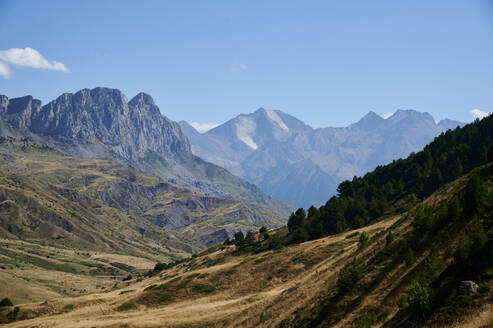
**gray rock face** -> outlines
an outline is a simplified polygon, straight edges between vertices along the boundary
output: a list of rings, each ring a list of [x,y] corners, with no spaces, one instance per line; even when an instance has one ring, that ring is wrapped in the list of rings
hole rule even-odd
[[[357,122],[346,127],[338,128],[333,127],[314,129],[295,118],[280,111],[260,109],[249,115],[242,114],[202,135],[185,122],[179,122],[191,143],[193,153],[209,161],[226,168],[235,174],[259,186],[264,192],[287,202],[295,207],[307,207],[313,204],[320,205],[334,194],[339,183],[356,175],[362,175],[378,166],[420,150],[435,137],[448,129],[452,129],[463,123],[446,119],[436,124],[431,114],[409,110],[399,110],[389,118],[384,119],[374,112],[370,112]]]
[[[41,108],[41,101],[33,98],[32,96],[27,96],[19,98],[15,98],[10,100],[5,96],[0,96],[0,118],[7,121],[7,122],[12,128],[19,129],[29,129],[31,125],[32,117],[36,116],[39,112]]]
[[[48,104],[44,106],[31,117],[32,123],[29,127],[31,131],[37,134],[59,138],[67,138],[87,140],[96,140],[108,146],[112,154],[126,159],[133,160],[144,157],[146,151],[151,150],[163,156],[186,154],[190,152],[190,146],[187,139],[182,133],[178,124],[162,116],[150,96],[140,93],[129,102],[119,90],[104,88],[96,88],[92,90],[84,89],[74,94],[64,94]]]

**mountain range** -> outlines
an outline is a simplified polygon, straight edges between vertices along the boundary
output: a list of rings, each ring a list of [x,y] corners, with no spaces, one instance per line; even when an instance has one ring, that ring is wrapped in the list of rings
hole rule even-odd
[[[131,165],[184,187],[212,196],[259,203],[286,215],[290,209],[287,205],[263,194],[259,188],[233,175],[223,168],[205,161],[192,154],[189,142],[182,132],[179,125],[161,114],[150,95],[140,93],[129,101],[119,89],[100,88],[84,89],[74,94],[68,93],[63,94],[43,107],[40,101],[30,96],[11,99],[0,95],[0,135],[27,138],[60,150],[65,154],[73,157],[96,158],[107,158]]]
[[[137,254],[147,247],[166,248],[162,252],[171,257],[182,256],[232,237],[236,231],[258,230],[262,226],[273,228],[283,225],[292,207],[265,194],[257,187],[235,176],[223,168],[205,161],[193,154],[188,140],[177,123],[163,116],[149,95],[141,93],[129,101],[120,90],[106,88],[82,89],[74,94],[66,93],[45,105],[31,96],[10,99],[0,95],[0,233],[2,237],[57,240],[62,239],[68,245],[93,249],[109,249]]]
[[[377,167],[420,150],[442,132],[465,124],[445,118],[437,123],[429,113],[422,113],[412,110],[399,110],[386,119],[371,111],[357,122],[346,127],[313,128],[296,118],[281,111],[261,108],[250,114],[242,114],[204,133],[200,133],[184,120],[180,122],[182,130],[190,141],[192,152],[203,159],[224,167],[234,174],[260,187],[262,191],[295,207],[307,207],[324,203],[330,196],[335,194],[337,186],[341,181],[363,174]]]
[[[287,226],[272,230],[260,229],[258,233],[236,234],[233,238],[187,258],[155,263],[167,250],[158,242],[145,247],[146,239],[168,233],[146,226],[140,237],[129,229],[146,215],[161,211],[171,194],[188,197],[177,190],[136,169],[103,160],[66,158],[45,147],[23,140],[0,139],[0,155],[4,159],[0,179],[4,187],[0,194],[0,209],[10,209],[0,220],[11,220],[28,233],[37,223],[29,215],[47,218],[51,224],[61,219],[54,212],[62,211],[80,217],[68,231],[55,240],[47,238],[37,244],[30,238],[6,238],[0,240],[0,283],[3,287],[0,308],[0,323],[13,327],[290,327],[375,327],[392,328],[415,327],[491,327],[493,323],[493,241],[493,115],[442,135],[419,151],[338,186],[339,195],[331,198],[319,208],[299,209],[289,218]],[[86,238],[88,233],[93,233],[95,244],[105,243],[110,236],[125,252],[106,252],[66,243]],[[98,202],[73,207],[73,199],[83,200],[92,194],[99,194]],[[45,193],[33,192],[38,186],[63,183],[67,188],[47,188]],[[133,220],[125,222],[125,212],[115,212],[118,206],[132,210]],[[90,224],[101,220],[105,225],[94,234]],[[104,189],[109,181],[128,187]],[[147,198],[134,192],[138,189],[147,189]],[[125,196],[130,197],[129,206],[125,204]],[[10,173],[4,176],[5,167]]]

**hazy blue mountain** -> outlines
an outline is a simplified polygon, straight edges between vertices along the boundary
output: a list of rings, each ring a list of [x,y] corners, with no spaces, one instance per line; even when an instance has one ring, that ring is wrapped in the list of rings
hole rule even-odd
[[[378,166],[420,150],[442,132],[464,124],[447,118],[437,124],[429,113],[422,113],[412,110],[399,110],[386,119],[371,111],[357,122],[346,127],[333,127],[314,129],[304,123],[300,120],[278,110],[274,111],[261,108],[252,114],[242,114],[203,134],[198,132],[186,122],[180,122],[183,131],[190,141],[193,153],[211,162],[224,167],[233,173],[259,186],[263,191],[296,207],[306,207],[312,204],[319,205],[333,195],[338,184],[345,179],[370,171]]]

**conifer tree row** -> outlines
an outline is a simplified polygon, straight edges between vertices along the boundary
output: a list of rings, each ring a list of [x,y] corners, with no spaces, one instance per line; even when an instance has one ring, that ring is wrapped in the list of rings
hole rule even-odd
[[[310,207],[307,214],[303,209],[299,209],[290,216],[288,226],[291,242],[297,243],[344,231],[365,226],[383,215],[392,214],[407,210],[406,205],[410,206],[417,201],[425,198],[442,186],[477,167],[493,160],[493,114],[481,120],[477,120],[463,127],[443,133],[421,151],[417,153],[412,153],[408,158],[396,160],[386,166],[379,166],[373,171],[361,177],[355,177],[340,184],[337,189],[338,194],[329,199],[325,204],[318,208]]]

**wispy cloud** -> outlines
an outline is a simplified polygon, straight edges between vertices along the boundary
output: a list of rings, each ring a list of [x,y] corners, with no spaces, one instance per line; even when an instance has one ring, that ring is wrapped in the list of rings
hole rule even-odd
[[[34,49],[29,47],[23,49],[19,48],[13,48],[5,50],[0,50],[0,75],[4,76],[5,78],[9,78],[10,74],[10,69],[8,64],[12,64],[17,66],[30,67],[34,68],[52,70],[57,71],[68,72],[68,68],[62,63],[57,61],[53,61],[51,62],[44,57],[41,53]]]
[[[189,124],[197,130],[198,132],[203,133],[216,127],[219,126],[219,123],[206,123],[190,122]]]
[[[476,119],[482,119],[490,115],[491,113],[479,110],[480,109],[473,109],[471,112],[471,113],[475,120]]]
[[[0,76],[2,76],[7,79],[9,79],[10,75],[10,70],[7,64],[0,62]]]

